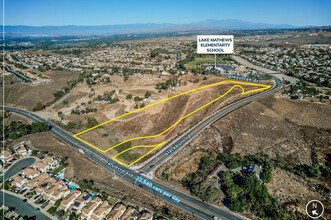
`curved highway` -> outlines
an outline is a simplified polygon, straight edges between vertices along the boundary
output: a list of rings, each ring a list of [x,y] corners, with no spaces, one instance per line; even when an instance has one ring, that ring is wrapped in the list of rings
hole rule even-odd
[[[200,200],[192,197],[154,180],[148,179],[134,171],[119,164],[113,161],[105,155],[98,151],[81,142],[59,127],[52,124],[34,113],[28,111],[6,106],[3,106],[4,110],[12,112],[29,118],[35,121],[40,121],[49,125],[49,133],[74,149],[80,152],[89,159],[116,175],[123,180],[143,191],[146,192],[160,200],[180,209],[188,213],[201,219],[208,219],[212,220],[215,217],[226,220],[227,219],[235,220],[244,218],[223,208],[219,208],[203,202]],[[242,104],[237,104],[239,107],[249,102],[262,96],[276,92],[281,88],[281,82],[275,78],[276,82],[275,85],[269,90],[265,92],[250,96],[237,102]],[[201,121],[199,128],[206,124],[208,125],[211,123],[201,124]],[[229,108],[225,107],[218,112],[222,111]],[[212,121],[218,119],[208,119]],[[231,112],[236,108],[232,109]]]
[[[272,88],[263,92],[252,95],[239,100],[222,108],[199,123],[178,137],[173,141],[163,150],[159,153],[151,158],[146,162],[144,164],[138,171],[145,173],[150,173],[158,167],[167,160],[170,159],[173,154],[184,146],[192,140],[207,127],[220,119],[231,112],[251,102],[264,96],[272,94],[278,91],[282,88],[282,82],[277,78],[273,77],[275,83]]]

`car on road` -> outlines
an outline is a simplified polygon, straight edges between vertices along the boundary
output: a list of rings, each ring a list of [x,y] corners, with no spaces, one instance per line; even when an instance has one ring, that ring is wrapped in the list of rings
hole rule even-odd
[[[25,203],[26,201],[27,203],[27,199],[26,199],[21,200]]]
[[[38,212],[40,212],[40,208],[36,207],[35,210]]]

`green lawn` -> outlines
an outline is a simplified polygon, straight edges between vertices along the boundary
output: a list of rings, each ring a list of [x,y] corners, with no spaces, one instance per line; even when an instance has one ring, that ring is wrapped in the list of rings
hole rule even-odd
[[[7,180],[2,184],[1,188],[7,190],[9,190],[10,186],[10,182],[11,181]]]
[[[53,206],[47,210],[48,213],[52,215],[54,215],[56,213],[57,207]]]
[[[68,211],[64,213],[64,215],[59,217],[60,220],[65,220],[66,219],[69,214],[70,216],[70,213]]]
[[[52,171],[52,175],[56,175],[66,167],[64,165],[60,165]]]
[[[195,60],[188,63],[184,64],[187,70],[188,69],[195,69],[199,68],[202,65],[213,64],[215,63],[215,59],[214,55],[206,55],[203,57],[196,57]],[[217,55],[217,64],[224,64],[225,62],[225,60],[219,56],[221,56],[222,55]]]
[[[49,203],[49,200],[45,202],[41,207],[41,208],[45,208]]]
[[[30,199],[31,198],[35,195],[36,195],[36,192],[35,191],[31,191],[29,192],[24,196]]]
[[[34,203],[36,204],[40,204],[38,203],[43,199],[41,195]]]
[[[46,211],[52,215],[54,215],[56,213],[57,209],[60,205],[61,203],[61,199],[57,200],[54,205],[54,206],[51,207]]]

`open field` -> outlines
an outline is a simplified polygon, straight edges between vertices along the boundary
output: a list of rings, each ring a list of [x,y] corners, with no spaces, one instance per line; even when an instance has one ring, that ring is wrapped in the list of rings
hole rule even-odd
[[[46,84],[36,85],[37,86],[27,84],[23,84],[17,80],[15,76],[6,77],[5,86],[5,99],[4,101],[6,105],[10,105],[27,109],[31,110],[35,107],[38,102],[41,102],[44,106],[48,102],[54,101],[54,93],[59,90],[64,86],[65,86],[67,82],[77,77],[76,73],[65,71],[55,71],[53,72],[43,73],[51,79],[50,83]],[[2,88],[0,93],[2,97]]]
[[[204,117],[211,114],[218,106],[228,94],[233,96],[244,95],[256,92],[260,92],[271,87],[267,85],[229,80],[225,80],[219,82],[203,86],[183,92],[165,99],[155,102],[144,107],[124,114],[75,134],[74,137],[84,142],[90,146],[98,150],[111,156],[115,160],[127,166],[131,166],[151,153],[164,145],[165,141],[175,137],[175,135],[181,132],[186,128],[195,124]]]

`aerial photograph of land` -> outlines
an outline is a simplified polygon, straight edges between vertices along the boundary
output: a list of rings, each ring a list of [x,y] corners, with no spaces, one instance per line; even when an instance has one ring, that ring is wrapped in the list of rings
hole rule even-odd
[[[133,1],[87,1],[1,0],[1,69],[0,92],[1,102],[0,211],[2,219],[27,220],[77,220],[81,219],[138,220],[177,220],[316,219],[331,220],[331,2],[324,0],[264,1],[260,0],[208,1]]]

